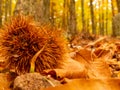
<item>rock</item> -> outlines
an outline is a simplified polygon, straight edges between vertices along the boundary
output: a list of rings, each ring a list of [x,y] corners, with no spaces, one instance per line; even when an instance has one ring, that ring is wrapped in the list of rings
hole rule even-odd
[[[16,79],[14,81],[13,90],[40,90],[40,88],[44,88],[52,86],[52,84],[48,81],[46,77],[41,75],[38,73],[29,73],[16,77]]]

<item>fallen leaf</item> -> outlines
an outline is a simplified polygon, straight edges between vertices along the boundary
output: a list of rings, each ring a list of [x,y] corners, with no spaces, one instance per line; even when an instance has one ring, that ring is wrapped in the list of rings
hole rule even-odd
[[[45,89],[39,89],[42,90],[97,90],[95,89],[100,90],[120,90],[120,79],[74,79],[76,80],[71,80],[69,83],[62,85],[54,87],[50,87]]]
[[[95,47],[98,47],[102,45],[102,44],[106,39],[106,37],[101,37],[95,41],[91,43],[87,43],[89,44],[84,47],[87,48],[92,46]]]
[[[87,63],[91,63],[89,62],[93,61],[94,57],[95,58],[97,57],[91,52],[93,51],[83,48],[81,49],[78,50],[80,51],[77,51],[73,58],[75,60],[80,61],[78,62],[83,62],[84,64]]]
[[[54,78],[60,80],[64,78],[70,78],[68,79],[75,78],[86,78],[87,76],[87,70],[84,64],[83,64],[71,59],[70,61],[69,59],[69,61],[66,65],[65,64],[63,68],[59,69],[54,69],[44,70],[43,74],[48,75],[50,75]]]
[[[92,62],[91,63],[89,66],[91,67],[88,67],[88,74],[89,78],[111,78],[112,74],[111,70],[109,66],[104,60],[103,58],[100,58],[96,59]]]

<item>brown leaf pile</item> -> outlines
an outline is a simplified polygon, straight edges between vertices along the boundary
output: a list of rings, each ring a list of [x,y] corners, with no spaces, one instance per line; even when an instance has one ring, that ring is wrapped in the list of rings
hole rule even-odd
[[[119,56],[120,48],[119,50],[120,45],[119,41],[120,41],[119,39],[117,39],[106,37],[102,37],[100,38],[95,41],[91,43],[91,42],[84,46],[80,48],[74,49],[73,47],[73,51],[75,52],[73,56],[72,57],[73,59],[78,61],[78,62],[82,63],[87,66],[88,74],[89,78],[93,78],[94,77],[98,78],[102,77],[105,78],[114,77],[112,76],[117,77],[119,77],[119,74],[116,75],[116,72],[119,73],[119,69],[120,67],[119,63],[120,55]]]
[[[72,47],[70,54],[70,57],[67,64],[61,69],[57,69],[47,70],[43,73],[48,74],[49,74],[54,78],[66,83],[67,81],[67,84],[53,88],[45,89],[46,90],[69,90],[67,89],[72,90],[96,90],[96,88],[99,90],[119,90],[120,86],[119,87],[120,82],[120,78],[119,80],[120,74],[120,46],[119,39],[117,39],[106,37],[101,37],[95,41],[91,43],[91,42],[86,45],[82,46],[77,46]],[[70,83],[68,79],[72,80],[71,81]],[[77,80],[75,80],[73,79],[77,78]],[[67,80],[64,78],[68,78]],[[114,78],[116,77],[117,79]]]

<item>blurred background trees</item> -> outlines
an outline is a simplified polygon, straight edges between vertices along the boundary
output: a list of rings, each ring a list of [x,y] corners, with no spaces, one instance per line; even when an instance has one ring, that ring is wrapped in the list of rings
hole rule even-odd
[[[65,30],[66,31],[66,35],[71,39],[73,37],[78,33],[83,32],[85,32],[98,35],[104,35],[115,36],[115,37],[120,35],[119,31],[120,33],[119,26],[120,25],[115,23],[119,23],[118,21],[120,17],[117,16],[117,19],[115,18],[116,16],[120,11],[120,0],[0,0],[0,26],[10,19],[10,17],[15,15],[19,13],[23,13],[23,14],[32,16],[34,19],[42,24],[48,24],[48,23],[59,28],[61,28]],[[117,24],[118,26],[116,26]]]

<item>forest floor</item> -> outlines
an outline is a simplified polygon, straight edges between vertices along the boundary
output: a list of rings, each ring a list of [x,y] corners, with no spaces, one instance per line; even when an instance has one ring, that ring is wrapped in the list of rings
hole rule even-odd
[[[120,73],[120,39],[104,36],[91,36],[85,37],[85,35],[78,35],[80,36],[76,36],[71,42],[69,46],[70,47],[70,51],[69,53],[71,58],[76,61],[83,65],[83,64],[87,66],[87,65],[89,66],[90,64],[89,70],[88,68],[87,74],[89,77],[89,78],[88,82],[87,79],[85,80],[80,81],[80,80],[73,81],[72,83],[67,86],[63,87],[56,89],[58,88],[46,89],[47,90],[59,90],[63,89],[63,90],[71,86],[71,87],[72,88],[68,90],[96,90],[97,89],[93,89],[94,87],[91,85],[100,81],[96,81],[92,79],[96,79],[107,78],[107,81],[104,82],[108,82],[108,78],[111,78],[109,82],[113,82],[109,84],[113,89],[112,90],[119,90],[120,87],[114,84],[116,81],[112,80],[111,79],[117,79],[115,78],[119,79],[117,80],[119,84],[118,85],[120,84],[120,79],[119,81]],[[13,82],[16,77],[16,74],[6,69],[7,70],[3,70],[4,68],[4,62],[0,61],[0,90],[12,90],[13,86]],[[56,74],[61,75],[60,77],[62,76],[62,80],[64,81],[58,81],[64,83],[68,82],[73,79],[71,79],[69,77],[71,75],[73,75],[72,78],[75,78],[80,79],[79,74],[86,74],[86,72],[78,73],[77,70],[75,71],[71,69],[72,70],[68,70],[67,72],[62,72],[58,70],[54,70],[55,73],[56,71]],[[89,85],[92,87],[92,89],[90,89],[90,86],[89,88],[84,86],[83,87],[79,84],[79,86],[75,83],[85,83],[83,82],[89,83],[93,83],[91,84],[86,84]],[[99,89],[98,90],[105,90],[104,86],[102,89],[102,87],[98,85]],[[106,87],[109,88],[110,88],[108,84]],[[73,84],[77,85],[74,87],[71,85],[75,85]],[[112,89],[105,89],[107,90],[111,90]],[[88,62],[93,62],[95,63],[90,63]],[[72,74],[70,73],[73,71],[74,71]],[[66,78],[67,76],[69,79],[66,79]],[[67,73],[67,75],[66,77],[66,73]],[[93,81],[89,81],[90,80],[92,80]],[[77,89],[74,88],[77,87]],[[75,69],[77,66],[76,64],[76,66]],[[113,87],[112,85],[111,84],[113,84]],[[90,69],[90,73],[89,71]],[[62,73],[62,75],[60,74]],[[63,75],[64,73],[65,75]],[[110,73],[110,77],[109,76]],[[101,89],[99,88],[101,87]],[[79,69],[79,66],[78,67]]]

